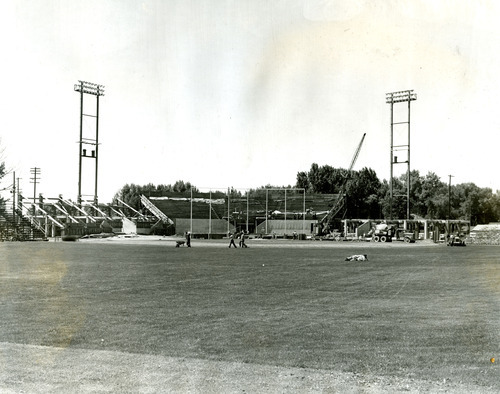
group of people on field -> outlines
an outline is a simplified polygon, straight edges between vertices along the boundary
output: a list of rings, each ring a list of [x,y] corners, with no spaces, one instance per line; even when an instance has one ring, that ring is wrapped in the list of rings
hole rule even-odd
[[[247,248],[247,246],[245,243],[245,238],[246,236],[245,231],[241,231],[239,238],[239,244],[240,248]],[[235,236],[235,234],[234,233],[230,233],[229,236],[230,239],[229,248],[231,248],[231,246],[237,247],[234,240]]]
[[[185,237],[186,241],[177,241],[176,246],[177,247],[179,247],[185,243],[187,247],[191,247],[191,232],[187,231],[185,234]],[[245,242],[245,240],[246,236],[245,231],[241,231],[239,237],[239,247],[242,248],[246,248],[248,247]],[[231,248],[231,246],[237,247],[234,240],[236,234],[232,233],[229,233],[230,241],[229,248]]]

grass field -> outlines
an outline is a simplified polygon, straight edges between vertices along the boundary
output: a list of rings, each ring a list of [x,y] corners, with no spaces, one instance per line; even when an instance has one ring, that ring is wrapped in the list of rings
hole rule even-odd
[[[228,249],[225,241],[193,241],[193,248],[175,248],[171,239],[152,242],[130,241],[0,243],[0,392],[390,392],[409,391],[494,392],[500,390],[499,364],[489,361],[493,357],[500,359],[500,260],[498,247],[470,246],[464,248],[430,244],[370,244],[366,243],[250,240],[248,249]],[[346,255],[368,253],[368,262],[345,262]]]

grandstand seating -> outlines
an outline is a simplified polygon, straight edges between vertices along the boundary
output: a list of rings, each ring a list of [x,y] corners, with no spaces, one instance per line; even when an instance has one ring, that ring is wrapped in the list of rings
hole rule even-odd
[[[210,195],[206,193],[199,193],[193,194],[192,203],[190,194],[182,193],[169,193],[169,195],[161,197],[150,197],[151,202],[170,218],[187,218],[191,217],[199,219],[217,219],[228,218],[227,196],[222,193],[212,193],[210,205]],[[285,200],[284,192],[277,193],[273,191],[268,193],[267,208],[270,213],[274,212],[276,216],[283,216],[286,209],[287,218],[293,218],[293,214],[300,215],[304,212],[304,202],[306,210],[306,217],[312,218],[315,213],[324,213],[330,209],[337,195],[327,194],[329,195],[319,194],[306,195],[305,203],[303,194],[295,193],[288,193]],[[229,208],[231,216],[247,216],[247,206],[249,217],[265,217],[266,205],[266,194],[261,192],[257,194],[250,194],[248,199],[244,197],[231,198]]]
[[[270,190],[266,193],[266,189],[250,192],[248,198],[244,195],[231,198],[229,202],[229,214],[232,223],[242,228],[246,227],[247,218],[251,226],[255,231],[255,225],[266,218],[266,207],[270,219],[281,220],[285,219],[285,211],[289,230],[292,225],[291,220],[302,220],[305,206],[305,219],[309,221],[320,219],[332,206],[338,195],[328,194],[306,194],[305,199],[303,193],[287,191],[285,199],[285,190]],[[162,196],[152,196],[148,199],[166,215],[176,221],[176,227],[181,227],[179,219],[191,218],[208,220],[210,218],[214,221],[228,218],[228,203],[227,194],[221,192],[203,193],[187,193],[166,193]],[[298,229],[302,229],[301,223]]]

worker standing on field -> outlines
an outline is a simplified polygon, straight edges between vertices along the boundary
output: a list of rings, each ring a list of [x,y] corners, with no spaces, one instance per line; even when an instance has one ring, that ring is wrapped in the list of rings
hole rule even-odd
[[[245,231],[242,231],[241,234],[240,243],[240,247],[245,248],[247,248],[247,245],[245,243]]]
[[[231,246],[234,246],[236,249],[237,247],[234,241],[234,235],[233,233],[229,233],[230,241],[229,248],[231,248]]]

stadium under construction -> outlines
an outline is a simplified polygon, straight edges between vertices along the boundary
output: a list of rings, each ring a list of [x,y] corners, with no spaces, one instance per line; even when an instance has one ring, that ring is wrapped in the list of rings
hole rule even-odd
[[[159,195],[140,196],[140,208],[135,208],[120,200],[115,204],[96,204],[86,201],[79,204],[63,197],[41,200],[35,203],[29,202],[20,195],[14,203],[0,214],[1,240],[36,240],[53,238],[67,240],[75,240],[81,237],[106,237],[118,234],[159,235],[184,235],[189,231],[193,238],[220,238],[243,231],[255,237],[264,238],[280,238],[338,240],[370,239],[384,242],[392,240],[410,241],[428,239],[439,241],[445,234],[470,232],[470,222],[459,220],[436,220],[420,219],[387,221],[379,219],[346,219],[344,215],[341,195],[325,194],[308,194],[302,189],[262,189],[244,193],[214,191],[206,192],[166,193]],[[392,235],[378,237],[373,231],[381,224],[392,226],[395,230]]]
[[[10,200],[0,209],[0,240],[24,240],[53,239],[74,240],[84,237],[108,237],[116,234],[159,235],[183,235],[189,232],[193,238],[219,238],[243,231],[256,237],[333,240],[366,239],[383,242],[402,240],[410,242],[420,239],[442,240],[445,235],[470,233],[470,221],[442,220],[410,219],[409,195],[410,183],[408,179],[407,202],[407,220],[346,219],[346,187],[366,134],[362,138],[345,173],[344,182],[336,194],[311,194],[300,188],[266,188],[241,192],[230,188],[225,191],[214,191],[202,192],[191,190],[184,193],[171,193],[139,195],[136,205],[117,199],[111,204],[98,204],[99,114],[99,98],[104,96],[104,86],[86,81],[79,81],[73,87],[80,97],[80,121],[78,191],[77,202],[62,197],[52,198],[26,198],[20,194],[14,174]],[[410,174],[410,143],[409,139],[410,121],[410,102],[416,100],[416,95],[412,90],[390,93],[386,95],[386,102],[391,104],[391,179],[390,185],[391,211],[393,193],[392,182],[394,165],[407,164],[407,174]],[[84,174],[84,161],[93,163],[94,194],[91,201],[84,200],[82,192],[82,178]],[[393,107],[395,103],[408,103],[408,121],[395,122],[393,118]],[[402,145],[393,145],[394,126],[400,124],[408,128],[407,141]],[[95,112],[84,109],[84,95],[95,98]],[[83,119],[88,117],[96,124],[91,131],[83,132]],[[406,160],[398,160],[395,151],[400,151],[406,156]],[[39,168],[35,168],[35,188]]]

